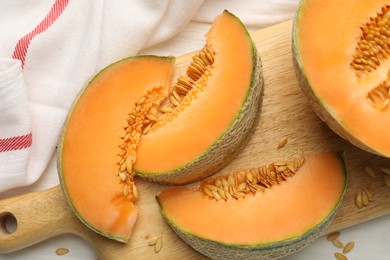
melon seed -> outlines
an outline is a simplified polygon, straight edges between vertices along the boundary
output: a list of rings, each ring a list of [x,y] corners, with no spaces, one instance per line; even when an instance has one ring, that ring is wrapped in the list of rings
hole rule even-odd
[[[222,178],[222,185],[224,190],[227,191],[229,188],[229,182],[224,178]]]
[[[146,135],[149,131],[153,124],[154,123],[150,123],[148,124],[144,127],[144,128],[142,132],[143,135]]]
[[[211,191],[211,193],[212,193],[214,198],[218,201],[218,200],[222,200],[222,198],[219,194],[218,191]]]
[[[122,171],[120,173],[119,171],[119,176],[121,180],[121,181],[125,181],[127,176],[126,172]]]
[[[279,166],[277,167],[277,171],[282,172],[286,170],[287,170],[287,166],[282,165],[284,166]]]
[[[134,124],[135,121],[133,117],[129,117],[127,120],[128,124],[130,125]]]
[[[328,241],[332,241],[336,239],[338,239],[339,235],[340,237],[340,233],[339,231],[335,231],[335,232],[330,233],[327,235],[327,239]]]
[[[279,141],[279,142],[277,146],[277,149],[279,149],[283,147],[287,144],[287,140],[288,141],[286,137],[285,137],[283,138]]]
[[[122,172],[124,172],[126,169],[126,165],[124,161],[123,161],[120,166],[120,167],[119,171]]]
[[[355,197],[355,204],[359,209],[362,208],[363,204],[363,202],[362,193],[360,189],[356,194]]]
[[[284,161],[278,161],[280,162],[275,162],[274,165],[277,166],[284,166],[288,164]]]
[[[136,187],[134,183],[132,183],[132,190],[134,198],[137,199],[138,197],[138,192]]]
[[[369,188],[363,188],[363,190],[367,195],[368,199],[370,202],[374,200],[373,195],[370,190]]]
[[[343,243],[339,240],[338,239],[334,239],[333,241],[332,239],[332,243],[335,247],[339,248],[343,248],[344,247]]]
[[[189,91],[189,89],[188,89],[184,86],[180,85],[176,85],[174,88],[177,93],[182,95],[186,95]]]
[[[192,79],[187,76],[186,76],[183,75],[178,78],[178,85],[181,86],[182,86],[187,90],[191,89],[194,82]]]
[[[339,260],[348,260],[348,258],[344,255],[338,252],[337,252],[334,254],[336,259]]]
[[[64,255],[68,253],[69,251],[69,249],[67,248],[59,248],[57,249],[56,249],[55,253],[58,255]]]
[[[343,249],[343,254],[347,254],[348,253],[354,248],[355,244],[352,240],[351,242],[348,242]]]
[[[222,186],[222,182],[220,177],[217,177],[215,180],[215,184],[217,187],[221,187]]]
[[[165,106],[159,109],[162,113],[168,113],[173,112],[173,108],[169,106]]]
[[[365,173],[369,176],[373,178],[376,178],[376,176],[375,172],[371,167],[367,166],[364,168]]]
[[[213,197],[213,195],[210,189],[209,189],[205,186],[203,186],[203,193],[209,197]]]
[[[229,193],[231,192],[225,191],[226,199],[228,200],[232,200],[233,198],[231,194]]]
[[[234,178],[232,174],[229,174],[228,179],[228,181],[229,185],[234,186],[235,186],[235,182]]]
[[[170,94],[169,99],[172,105],[174,105],[176,107],[180,105],[180,103],[172,94],[171,96]]]
[[[249,171],[247,172],[246,173],[246,177],[249,182],[252,182],[254,179],[253,174]]]
[[[128,184],[125,184],[123,188],[123,194],[126,198],[129,194],[129,188]]]
[[[362,197],[362,202],[363,206],[367,206],[369,202],[369,200],[366,192],[362,189],[361,191]]]
[[[142,105],[146,100],[145,96],[142,97],[138,100],[137,105],[138,106]]]
[[[125,163],[126,168],[127,172],[131,173],[132,171],[132,162],[130,157],[127,157]]]
[[[248,185],[244,182],[240,184],[237,189],[239,192],[244,191],[246,188],[247,186]]]
[[[158,237],[151,239],[148,241],[148,245],[150,246],[154,246],[156,243],[158,239]]]
[[[161,250],[163,242],[162,241],[162,236],[160,236],[156,241],[155,246],[154,244],[154,249],[155,253],[159,253]]]

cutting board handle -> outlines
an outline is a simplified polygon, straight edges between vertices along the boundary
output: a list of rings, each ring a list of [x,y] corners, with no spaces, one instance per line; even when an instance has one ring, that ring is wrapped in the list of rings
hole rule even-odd
[[[54,236],[65,233],[71,233],[78,234],[83,226],[79,220],[75,216],[68,206],[63,196],[60,186],[56,186],[51,189],[17,196],[5,199],[0,201],[0,253],[5,253],[12,252],[42,241]],[[16,220],[16,228],[10,231],[9,224],[12,219]]]

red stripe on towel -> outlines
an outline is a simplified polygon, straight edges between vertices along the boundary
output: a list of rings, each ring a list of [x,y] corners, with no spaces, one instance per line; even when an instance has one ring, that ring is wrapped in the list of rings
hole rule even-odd
[[[32,143],[32,134],[31,133],[21,136],[17,136],[8,138],[0,139],[0,152],[4,152],[8,151],[24,149],[30,147]]]
[[[70,0],[56,0],[51,9],[44,19],[29,33],[21,38],[18,42],[14,50],[13,57],[15,59],[19,59],[21,62],[23,68],[24,65],[29,45],[32,39],[37,35],[43,32],[49,28],[57,19],[61,15],[63,11],[66,7],[69,1]]]

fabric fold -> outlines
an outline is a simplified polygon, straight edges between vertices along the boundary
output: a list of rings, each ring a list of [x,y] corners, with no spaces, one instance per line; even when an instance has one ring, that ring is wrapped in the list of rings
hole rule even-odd
[[[19,186],[23,186],[27,184],[27,169],[32,141],[31,125],[31,121],[28,103],[27,90],[22,73],[21,64],[20,60],[3,58],[5,59],[0,59],[0,96],[1,100],[0,105],[0,191]]]

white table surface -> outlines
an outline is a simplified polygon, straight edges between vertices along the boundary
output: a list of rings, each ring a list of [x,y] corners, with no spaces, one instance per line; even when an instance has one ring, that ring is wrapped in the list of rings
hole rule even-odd
[[[348,259],[374,260],[379,259],[390,259],[390,214],[343,230],[339,239],[345,244],[350,241],[355,241],[355,247],[351,252],[347,254]],[[86,242],[73,235],[62,235],[10,254],[0,254],[0,260],[10,260],[21,259],[38,260],[55,259],[70,260],[81,259],[86,260],[93,259],[97,259],[96,255]],[[169,55],[173,55],[177,56],[191,52],[200,48],[204,45],[204,36],[211,24],[191,22],[183,31],[170,40],[147,49],[142,50],[140,54]],[[335,259],[334,253],[341,251],[328,242],[325,237],[321,237],[306,248],[299,252],[286,258],[287,260],[309,259],[324,260]],[[55,157],[52,162],[42,177],[33,185],[12,190],[0,194],[0,199],[18,194],[50,188],[58,184]],[[64,247],[70,250],[66,255],[58,256],[54,251],[60,247]],[[252,32],[260,28],[247,28]]]

